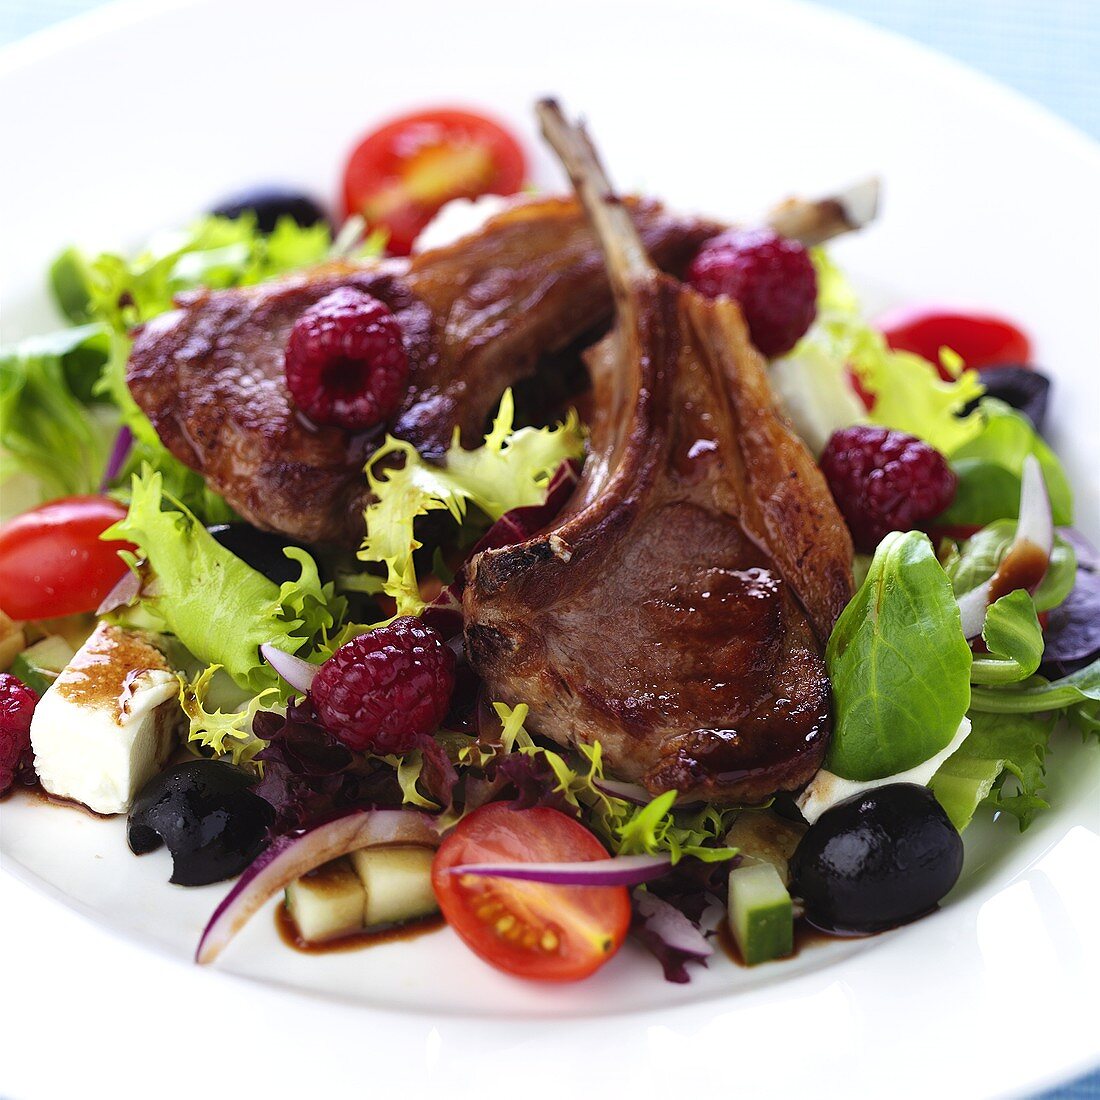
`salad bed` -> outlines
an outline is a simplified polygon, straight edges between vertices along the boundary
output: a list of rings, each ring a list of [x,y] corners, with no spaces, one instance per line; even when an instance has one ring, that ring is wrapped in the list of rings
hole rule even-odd
[[[773,383],[807,445],[834,455],[870,448],[876,483],[898,478],[892,494],[912,506],[908,466],[937,469],[940,481],[933,511],[858,499],[873,475],[854,461],[822,464],[853,532],[864,530],[859,587],[831,633],[826,654],[835,721],[825,765],[794,804],[781,792],[770,808],[686,804],[609,775],[598,743],[562,750],[527,731],[528,708],[487,698],[461,648],[463,566],[478,552],[523,541],[565,508],[585,458],[585,428],[574,412],[547,426],[518,426],[509,392],[481,446],[427,459],[403,439],[387,438],[367,463],[363,543],[355,557],[294,544],[242,524],[230,505],[168,451],[128,390],[125,372],[134,328],[171,309],[176,295],[196,287],[249,286],[332,259],[366,261],[383,251],[382,236],[283,219],[270,226],[248,212],[235,219],[207,217],[179,240],[136,257],[63,255],[50,273],[55,295],[75,327],[13,348],[0,363],[0,410],[6,470],[31,479],[42,497],[83,496],[15,519],[0,536],[4,581],[0,605],[9,615],[14,675],[4,680],[4,746],[12,781],[33,781],[29,689],[48,694],[71,665],[50,667],[31,651],[71,628],[58,618],[95,612],[114,630],[155,636],[180,676],[178,707],[199,774],[180,788],[194,814],[180,834],[161,826],[181,874],[196,860],[243,877],[226,903],[235,919],[315,866],[381,845],[432,848],[437,841],[399,831],[377,842],[375,814],[428,814],[444,842],[430,872],[442,910],[474,949],[510,971],[545,978],[579,978],[612,956],[632,925],[675,981],[713,950],[704,931],[727,900],[740,949],[750,962],[784,954],[797,904],[819,925],[866,932],[919,916],[937,903],[958,875],[958,836],[977,811],[1014,815],[1025,828],[1041,810],[1047,741],[1059,719],[1094,737],[1100,728],[1094,552],[1072,531],[1072,494],[1058,460],[1042,439],[1030,387],[1023,412],[996,397],[1003,341],[989,362],[958,357],[966,325],[905,322],[882,333],[863,320],[850,287],[822,250],[809,251],[815,290],[812,326],[771,367]],[[246,777],[248,842],[211,838],[204,825],[242,792],[210,793],[214,766]],[[355,689],[374,715],[331,703],[350,670],[368,665],[364,648],[403,656],[403,674]],[[163,833],[134,840],[144,811],[179,775],[159,773],[132,806],[131,845],[140,851]],[[753,814],[792,826],[778,852],[742,824]],[[505,866],[593,863],[589,886],[551,865],[517,881]],[[929,837],[923,878],[897,857],[902,846]],[[840,868],[828,850],[871,836],[856,864]],[[389,889],[355,867],[345,899]],[[505,844],[506,824],[479,831],[488,813],[524,822],[516,845]],[[711,249],[755,256],[758,244],[730,241]],[[900,889],[912,891],[898,911],[880,907]],[[263,874],[289,851],[296,855],[278,875]],[[220,911],[203,945],[227,929]]]

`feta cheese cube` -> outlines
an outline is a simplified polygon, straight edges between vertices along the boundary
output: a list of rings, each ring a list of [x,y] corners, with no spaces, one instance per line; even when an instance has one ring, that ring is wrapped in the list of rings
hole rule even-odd
[[[141,634],[101,623],[38,702],[30,730],[36,771],[46,792],[77,801],[100,814],[126,813],[137,790],[163,767],[173,750],[184,716],[177,702],[179,683],[162,653]]]

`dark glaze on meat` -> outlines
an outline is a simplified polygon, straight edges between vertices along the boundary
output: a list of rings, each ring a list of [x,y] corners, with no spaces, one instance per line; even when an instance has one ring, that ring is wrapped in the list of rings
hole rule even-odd
[[[180,308],[147,324],[136,339],[128,369],[129,388],[171,453],[198,472],[252,524],[309,542],[335,541],[354,546],[363,535],[364,464],[386,430],[407,440],[428,456],[442,454],[457,426],[468,445],[475,445],[506,387],[535,371],[539,356],[561,348],[609,317],[612,303],[602,256],[581,209],[574,199],[549,199],[521,204],[491,219],[480,231],[449,247],[428,252],[411,260],[368,265],[330,264],[304,274],[255,287],[191,294],[180,299]],[[408,398],[392,423],[360,434],[312,425],[292,406],[283,378],[284,346],[299,313],[339,286],[352,285],[381,299],[394,310],[402,326],[411,367]],[[702,220],[672,216],[651,202],[631,203],[638,230],[659,265],[677,271],[719,227]]]
[[[603,180],[584,175],[581,190],[605,247],[618,309],[618,327],[589,357],[595,392],[592,449],[574,499],[552,528],[516,547],[487,551],[472,562],[464,599],[468,653],[494,699],[530,704],[529,727],[563,745],[600,741],[608,769],[655,792],[674,789],[688,797],[722,801],[755,801],[806,782],[823,759],[830,730],[830,693],[822,652],[832,625],[851,593],[851,541],[816,464],[776,410],[763,359],[751,345],[738,307],[729,300],[710,301],[655,271]]]

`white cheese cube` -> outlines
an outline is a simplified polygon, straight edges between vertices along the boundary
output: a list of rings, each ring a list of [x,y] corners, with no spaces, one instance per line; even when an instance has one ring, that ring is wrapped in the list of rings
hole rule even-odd
[[[35,767],[44,790],[56,796],[78,801],[99,814],[126,813],[137,791],[163,767],[173,750],[184,715],[178,704],[179,683],[161,652],[142,635],[101,623],[38,702],[30,728]]]

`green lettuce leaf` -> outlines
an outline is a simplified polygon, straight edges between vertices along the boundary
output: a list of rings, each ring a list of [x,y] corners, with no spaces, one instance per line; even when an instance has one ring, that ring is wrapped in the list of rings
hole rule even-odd
[[[971,821],[977,809],[991,793],[1004,769],[1004,759],[1000,757],[993,759],[980,759],[965,754],[965,745],[944,762],[933,777],[929,785],[936,798],[947,813],[955,829],[961,833]]]
[[[964,828],[981,803],[1017,817],[1021,831],[1030,824],[1038,812],[1050,806],[1040,796],[1045,783],[1045,760],[1050,736],[1056,721],[1055,715],[993,714],[976,712],[971,714],[972,731],[961,747],[941,767],[932,781],[932,790],[947,810],[956,828]]]
[[[958,552],[944,564],[957,598],[979,586],[993,576],[1015,538],[1017,523],[1010,519],[1002,519],[989,524],[959,546]],[[1042,612],[1058,607],[1068,596],[1076,581],[1076,555],[1071,544],[1056,534],[1047,573],[1033,596],[1036,610]]]
[[[116,423],[108,410],[89,408],[95,383],[107,359],[110,335],[104,325],[91,324],[40,337],[29,338],[0,352],[0,483],[6,483],[18,473],[34,482],[29,504],[50,498],[96,492],[105,468]]]
[[[1081,728],[1088,729],[1100,700],[1100,657],[1087,666],[1058,680],[1048,681],[1038,675],[1018,684],[996,687],[975,687],[972,694],[972,710],[998,714],[1027,714],[1065,710],[1069,719],[1083,724]]]
[[[128,332],[135,326],[172,308],[175,295],[199,287],[215,289],[256,284],[274,276],[322,262],[328,257],[332,242],[329,227],[322,223],[303,229],[289,218],[281,218],[273,234],[260,233],[253,215],[247,214],[234,220],[211,215],[199,219],[185,230],[164,235],[134,257],[107,251],[91,258],[69,248],[55,263],[50,278],[60,306],[69,315],[87,315],[104,320],[119,332]],[[80,280],[87,305],[80,304]]]
[[[412,556],[421,545],[414,535],[414,520],[433,511],[446,510],[457,524],[462,523],[471,504],[493,522],[512,509],[543,502],[550,479],[563,461],[582,457],[585,439],[576,413],[571,410],[565,422],[554,428],[513,428],[514,401],[510,390],[504,394],[494,423],[482,446],[470,451],[461,447],[457,432],[440,465],[426,461],[409,443],[389,437],[368,464],[367,475],[373,501],[365,510],[366,534],[358,557],[365,562],[385,566],[385,577],[369,578],[367,589],[389,595],[397,602],[397,615],[417,615],[424,609]],[[403,459],[403,466],[394,466],[394,458]]]
[[[128,515],[105,532],[103,539],[123,539],[138,545],[140,558],[127,552],[122,555],[142,580],[141,609],[204,664],[220,664],[237,685],[254,693],[281,684],[275,671],[260,659],[258,647],[265,642],[307,659],[328,645],[330,632],[342,621],[347,603],[333,593],[332,585],[321,585],[313,559],[301,548],[288,547],[285,554],[301,566],[300,578],[279,587],[220,545],[189,509],[165,494],[162,474],[147,469],[133,477]]]
[[[1016,683],[1033,675],[1041,662],[1044,646],[1043,633],[1039,623],[1034,602],[1026,591],[1016,590],[995,601],[988,609],[982,634],[990,656],[976,656],[972,662],[971,679],[973,684],[991,685]]]
[[[983,423],[981,414],[975,411],[962,415],[965,408],[985,391],[975,371],[962,370],[955,359],[948,357],[944,364],[955,374],[951,381],[943,381],[936,368],[920,357],[907,352],[891,351],[882,335],[863,319],[857,298],[849,282],[821,248],[812,251],[818,282],[818,316],[815,324],[792,353],[792,357],[827,365],[835,384],[847,385],[845,376],[848,367],[855,373],[865,391],[875,399],[868,421],[917,436],[948,456],[981,434]]]
[[[926,535],[918,532],[889,534],[878,547],[865,581],[839,618],[828,643],[826,659],[834,694],[835,728],[825,766],[836,774],[854,781],[874,780],[908,770],[940,752],[954,737],[969,705],[972,654],[964,638],[954,593]]]
[[[175,295],[198,287],[221,288],[254,284],[331,258],[336,253],[327,225],[301,228],[288,218],[281,219],[271,234],[260,233],[251,214],[235,219],[206,216],[184,231],[166,235],[134,257],[111,252],[89,256],[74,248],[65,249],[49,269],[49,283],[61,312],[82,327],[32,339],[0,354],[0,481],[19,471],[35,482],[23,505],[45,497],[94,491],[100,483],[110,449],[112,432],[120,422],[131,430],[136,442],[116,485],[126,487],[132,474],[147,465],[162,474],[166,490],[207,523],[227,522],[236,516],[220,496],[168,452],[130,394],[124,378],[132,328],[172,308]],[[375,236],[361,246],[340,244],[339,255],[358,257],[379,254],[381,244]],[[91,412],[81,407],[94,403],[101,407]],[[114,405],[117,415],[102,411]]]
[[[1017,518],[1024,460],[1030,453],[1039,461],[1050,498],[1054,524],[1064,526],[1073,523],[1072,493],[1064,470],[1057,457],[1025,417],[1001,401],[984,397],[979,406],[984,424],[978,434],[950,452],[951,464],[959,479],[955,501],[937,522],[947,525],[986,525],[998,520]]]

